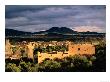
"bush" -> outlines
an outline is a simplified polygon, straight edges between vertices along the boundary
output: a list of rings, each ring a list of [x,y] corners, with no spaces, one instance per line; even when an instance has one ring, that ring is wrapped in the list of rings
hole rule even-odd
[[[28,59],[27,57],[23,58],[20,59],[22,60],[16,60],[6,59],[5,71],[10,72],[8,71],[12,72],[10,71],[15,72],[38,72],[36,71],[43,72],[105,72],[106,70],[106,48],[104,44],[103,45],[101,44],[102,45],[97,45],[96,48],[96,54],[92,56],[85,56],[77,55],[66,57],[62,59],[54,58],[53,60],[49,59],[50,58],[44,60],[43,62],[39,64],[32,60],[33,59]],[[37,56],[37,51],[35,53]]]
[[[16,64],[8,63],[6,66],[6,67],[5,71],[10,72],[21,72],[21,70],[19,66],[16,66]]]

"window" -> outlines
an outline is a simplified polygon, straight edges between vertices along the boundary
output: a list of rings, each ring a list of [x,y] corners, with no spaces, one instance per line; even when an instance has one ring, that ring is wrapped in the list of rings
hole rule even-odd
[[[81,48],[78,48],[78,52],[80,49]]]
[[[39,57],[41,57],[40,55]]]

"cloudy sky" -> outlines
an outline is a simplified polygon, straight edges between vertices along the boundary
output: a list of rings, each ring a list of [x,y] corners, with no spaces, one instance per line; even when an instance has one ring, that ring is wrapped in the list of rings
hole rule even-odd
[[[24,31],[30,32],[34,32],[46,30],[52,27],[67,27],[72,29],[76,31],[88,31],[105,32],[106,30],[106,7],[103,5],[72,5],[59,5],[61,6],[55,5],[57,6],[51,5],[43,5],[45,6],[39,5],[18,5],[20,6],[14,5],[7,5],[5,10],[6,28],[14,29]]]

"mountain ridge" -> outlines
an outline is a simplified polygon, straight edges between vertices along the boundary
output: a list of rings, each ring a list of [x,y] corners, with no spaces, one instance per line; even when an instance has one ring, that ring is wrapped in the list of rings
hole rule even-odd
[[[45,31],[33,32],[35,33],[30,32],[20,31],[12,29],[7,29],[6,27],[5,31],[5,35],[8,36],[16,36],[29,35],[41,34],[45,34],[48,35],[49,34],[50,36],[51,32],[53,34],[96,34],[99,32],[88,32],[90,31],[84,32],[78,32],[66,27],[53,27]]]

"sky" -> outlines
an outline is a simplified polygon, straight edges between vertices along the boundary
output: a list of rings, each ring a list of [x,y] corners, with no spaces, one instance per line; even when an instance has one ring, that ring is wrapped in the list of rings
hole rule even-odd
[[[84,32],[88,31],[95,32],[106,32],[106,6],[104,5],[6,5],[5,8],[5,24],[6,28],[18,30],[23,31],[30,32],[34,32],[43,31],[48,29],[52,27],[66,27],[70,28],[75,31],[81,32],[85,31]]]

